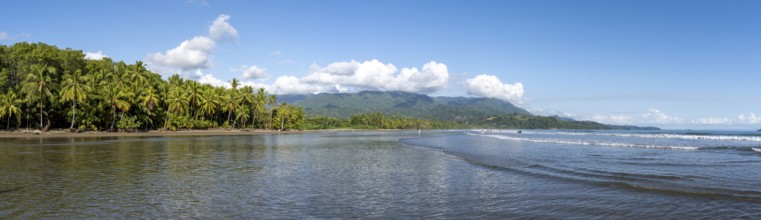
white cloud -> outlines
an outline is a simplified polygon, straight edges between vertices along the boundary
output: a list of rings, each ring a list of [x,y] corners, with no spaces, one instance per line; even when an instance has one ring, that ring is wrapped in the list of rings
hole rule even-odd
[[[240,84],[239,88],[245,87],[246,86],[250,86],[255,89],[262,88],[266,88],[264,89],[268,92],[273,92],[272,87],[271,85],[266,84],[254,81],[241,81]]]
[[[13,39],[7,32],[0,32],[0,41],[9,41]]]
[[[210,63],[210,57],[215,44],[210,38],[203,36],[197,36],[192,39],[183,41],[178,47],[168,50],[164,53],[159,53],[149,54],[145,61],[151,66],[166,67],[178,70],[184,71],[196,69],[204,69],[209,67]]]
[[[225,14],[220,14],[217,18],[212,24],[209,28],[209,36],[215,41],[235,41],[238,36],[238,32],[233,26],[228,23],[230,16]]]
[[[693,124],[708,125],[723,125],[730,124],[731,120],[725,117],[726,118],[707,117],[709,118],[700,118],[693,120],[692,121]]]
[[[209,28],[209,36],[196,36],[191,39],[181,42],[180,45],[163,53],[154,53],[147,56],[145,60],[151,70],[165,74],[179,71],[182,72],[187,72],[192,70],[205,69],[210,67],[212,54],[217,42],[228,41],[233,41],[237,39],[238,33],[236,29],[226,21],[231,17],[225,14],[220,14]]]
[[[524,87],[522,83],[518,82],[511,84],[503,83],[500,79],[493,75],[486,75],[482,74],[468,80],[467,79],[463,85],[466,90],[467,94],[472,95],[499,99],[512,102],[518,104],[522,103],[522,98],[524,94]]]
[[[608,124],[632,124],[633,122],[632,118],[630,116],[619,114],[606,115],[600,114],[595,114],[590,117],[590,118],[584,120],[589,120],[601,123]]]
[[[761,117],[756,116],[752,111],[748,116],[743,115],[745,114],[740,114],[737,118],[737,123],[742,124],[761,124]]]
[[[261,68],[255,65],[251,65],[253,66],[247,67],[243,66],[242,68],[243,70],[241,74],[241,78],[246,79],[261,79],[266,77],[266,69]]]
[[[642,114],[642,122],[649,123],[658,123],[662,124],[677,123],[681,121],[678,117],[675,117],[669,116],[659,110],[654,108],[650,108],[646,113]]]
[[[214,86],[219,86],[227,88],[231,88],[231,87],[230,83],[217,78],[212,74],[210,73],[205,73],[199,69],[195,71],[195,73],[191,75],[191,79],[193,79],[197,81],[202,84],[208,84]]]
[[[270,88],[273,93],[278,94],[302,94],[319,93],[334,92],[338,92],[337,90],[325,85],[306,83],[300,79],[296,77],[292,76],[279,76],[274,82]]]
[[[99,50],[100,51],[94,52],[85,52],[85,56],[84,59],[91,60],[100,60],[104,58],[105,58],[109,57],[103,53],[103,52]]]
[[[707,125],[756,125],[761,124],[761,117],[759,117],[752,112],[747,115],[743,114],[738,115],[737,117],[733,119],[726,117],[710,117],[700,118],[690,121],[694,124]]]
[[[311,73],[300,79],[298,79],[300,84],[315,85],[310,88],[331,88],[335,89],[342,88],[346,91],[367,90],[394,90],[418,93],[431,93],[445,87],[448,82],[448,70],[446,65],[432,61],[424,65],[421,71],[416,68],[403,68],[400,72],[392,63],[385,64],[377,60],[373,60],[361,62],[353,60],[348,62],[334,62],[323,68],[321,68],[313,63]]]

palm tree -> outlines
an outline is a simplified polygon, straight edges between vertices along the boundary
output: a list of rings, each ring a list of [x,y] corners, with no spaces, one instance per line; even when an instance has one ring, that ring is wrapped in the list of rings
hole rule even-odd
[[[200,115],[211,115],[215,113],[219,106],[219,99],[215,90],[213,87],[207,87],[207,88],[203,90],[202,98],[200,101],[199,105],[199,109]]]
[[[147,113],[147,115],[141,115],[141,121],[142,119],[145,123],[146,121],[146,127],[150,124],[152,129],[153,120],[152,122],[151,116],[152,116],[156,115],[152,112],[155,106],[159,105],[159,99],[158,94],[156,94],[154,88],[149,86],[148,88],[144,90],[141,94],[140,101],[142,105],[141,106]]]
[[[238,109],[239,109],[240,105],[238,102],[238,97],[236,94],[235,90],[231,90],[230,92],[227,92],[223,98],[223,109],[228,112],[228,115],[227,120],[229,124],[229,122],[233,113],[234,112]]]
[[[286,118],[291,114],[289,108],[286,103],[282,103],[280,107],[279,106],[277,115],[280,116],[276,118],[280,118],[281,125],[279,131],[283,131],[286,129],[284,129]]]
[[[149,77],[147,74],[147,71],[145,71],[145,64],[141,61],[137,61],[134,65],[134,70],[131,71],[130,78],[131,78],[133,83],[137,83],[138,84],[143,85]]]
[[[187,80],[186,83],[188,90],[188,98],[191,109],[191,110],[195,111],[195,109],[199,103],[199,102],[202,97],[202,86],[198,82],[191,80]]]
[[[111,81],[118,89],[125,90],[127,89],[129,80],[129,76],[127,66],[124,62],[118,62],[114,67],[114,71],[109,72],[108,77]]]
[[[253,114],[252,115],[252,128],[254,128],[256,117],[259,113],[259,111],[260,111],[264,110],[266,102],[266,92],[264,88],[259,88],[256,95],[255,96],[254,103],[252,109]]]
[[[89,80],[89,76],[83,76],[81,70],[77,70],[72,74],[68,74],[64,76],[64,80],[62,84],[63,88],[60,92],[61,99],[64,101],[72,101],[72,117],[71,122],[70,129],[74,128],[76,112],[77,103],[85,102],[87,98],[87,94],[91,90],[90,86],[85,83]]]
[[[277,97],[274,95],[270,95],[267,100],[268,106],[269,104],[270,110],[269,121],[270,121],[269,125],[269,129],[272,129],[272,118],[275,106],[277,103]]]
[[[112,118],[112,122],[110,128],[112,131],[115,123],[115,115],[117,108],[123,112],[128,111],[130,106],[128,102],[126,101],[128,98],[126,94],[118,89],[116,85],[107,84],[102,91],[103,93],[102,95],[108,104],[110,108],[110,114]]]
[[[234,78],[231,80],[231,84],[232,90],[237,90],[237,88],[240,84],[240,81],[238,79]]]
[[[179,87],[183,85],[183,80],[179,74],[174,74],[168,78],[168,82],[170,86],[175,87]]]
[[[43,127],[43,120],[44,102],[47,101],[48,97],[53,96],[49,86],[52,80],[50,74],[54,74],[57,70],[55,68],[44,65],[33,64],[31,67],[32,73],[28,74],[26,78],[26,82],[24,87],[29,95],[29,99],[35,98],[39,101],[40,115],[40,127]],[[37,97],[33,97],[36,95]]]
[[[141,99],[141,103],[149,110],[153,110],[156,105],[158,105],[159,99],[158,95],[156,94],[154,89],[152,88],[154,87],[148,87],[142,95]]]
[[[255,99],[253,91],[253,87],[249,86],[244,86],[244,87],[240,89],[240,94],[239,98],[241,102],[240,105],[244,108],[240,111],[247,111],[247,115],[250,116],[245,118],[247,119],[250,118],[251,108],[254,103],[254,99]],[[246,123],[247,122],[244,122],[244,128]],[[236,116],[237,118],[237,113]]]
[[[20,106],[24,101],[16,95],[14,91],[9,91],[3,95],[0,101],[0,117],[8,116],[8,120],[6,128],[10,131],[10,123],[12,116],[15,116],[17,121],[17,128],[21,121],[21,117],[20,113],[21,111]]]
[[[244,122],[243,123],[242,128],[245,128],[246,125],[245,124],[249,118],[250,116],[248,108],[244,106],[242,110],[236,112],[235,123],[234,121],[233,128],[238,121]]]
[[[183,91],[181,87],[175,87],[171,89],[168,95],[168,99],[166,101],[168,104],[168,112],[175,115],[179,115],[183,113],[188,111],[188,103],[189,103],[187,99],[184,95]],[[164,127],[166,128],[169,115],[167,113]]]

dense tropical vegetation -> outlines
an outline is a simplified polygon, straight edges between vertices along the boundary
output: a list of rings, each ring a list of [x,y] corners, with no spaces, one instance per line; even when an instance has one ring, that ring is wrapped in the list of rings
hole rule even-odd
[[[87,60],[81,50],[63,49],[42,43],[29,43],[23,42],[10,46],[0,45],[0,120],[4,120],[0,128],[7,130],[24,128],[31,129],[67,128],[88,131],[126,131],[164,129],[170,130],[220,128],[274,129],[287,130],[304,128],[304,111],[300,107],[278,102],[276,96],[268,94],[263,88],[241,87],[237,78],[231,81],[231,89],[204,84],[175,75],[164,81],[159,74],[147,70],[141,60],[131,64],[106,58],[99,60]]]
[[[306,119],[306,128],[315,130],[320,129],[352,128],[359,129],[443,129],[466,128],[471,127],[461,123],[429,120],[424,119],[398,116],[392,116],[378,112],[373,113],[353,115],[351,118],[337,118],[326,116],[316,116]]]

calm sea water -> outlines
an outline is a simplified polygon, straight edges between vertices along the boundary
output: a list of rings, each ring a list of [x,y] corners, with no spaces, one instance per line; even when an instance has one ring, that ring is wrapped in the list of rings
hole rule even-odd
[[[258,218],[393,218],[618,218],[695,219],[761,218],[761,137],[755,132],[697,132],[523,131],[507,131],[484,133],[477,131],[424,131],[419,137],[417,132],[362,132],[235,136],[189,137],[17,139],[1,139],[0,146],[0,218]]]

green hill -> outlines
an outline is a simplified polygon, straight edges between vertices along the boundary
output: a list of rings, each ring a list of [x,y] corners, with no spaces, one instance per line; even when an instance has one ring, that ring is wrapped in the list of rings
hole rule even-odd
[[[380,113],[393,117],[416,118],[445,122],[452,122],[475,127],[484,126],[506,128],[531,129],[658,129],[653,127],[643,128],[644,127],[607,125],[590,121],[577,121],[572,119],[555,116],[537,116],[508,102],[491,98],[447,97],[432,97],[425,95],[396,91],[383,92],[377,91],[364,91],[357,93],[327,93],[312,95],[281,95],[279,100],[292,104],[302,106],[308,117],[316,117],[323,116],[349,120],[353,116]]]
[[[377,112],[394,115],[442,121],[466,122],[486,117],[490,115],[499,115],[515,113],[531,115],[528,111],[517,107],[508,102],[490,98],[442,97],[430,97],[426,95],[395,91],[390,92],[368,91],[363,91],[358,93],[348,93],[305,95],[282,95],[280,100],[293,104],[302,106],[307,114],[313,116],[326,116],[340,118],[347,118],[359,114],[365,114]]]

